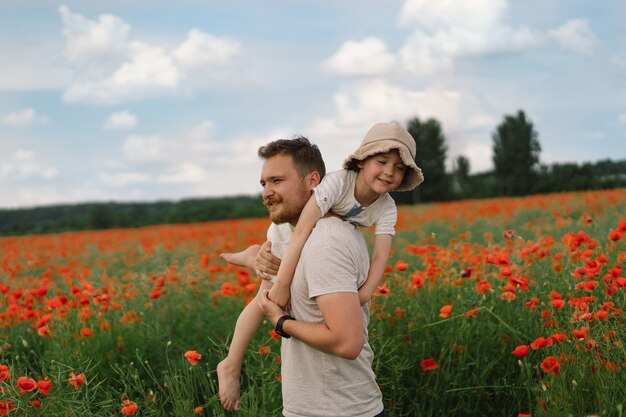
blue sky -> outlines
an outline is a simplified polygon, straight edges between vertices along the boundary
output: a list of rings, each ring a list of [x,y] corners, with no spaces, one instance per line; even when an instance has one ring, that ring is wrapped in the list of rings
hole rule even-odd
[[[492,132],[505,115],[524,110],[535,125],[542,148],[542,163],[626,159],[626,4],[621,1],[560,0],[555,2],[508,0],[475,0],[245,1],[105,1],[2,0],[0,20],[0,207],[25,207],[68,202],[177,200],[183,198],[260,193],[257,147],[271,140],[303,134],[320,146],[329,170],[339,169],[342,159],[354,150],[369,127],[376,122],[436,117],[442,124],[447,139],[449,163],[460,154],[469,158],[472,172],[491,170]]]

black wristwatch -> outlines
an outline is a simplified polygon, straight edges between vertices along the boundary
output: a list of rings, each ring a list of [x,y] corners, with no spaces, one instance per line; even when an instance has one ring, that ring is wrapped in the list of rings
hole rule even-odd
[[[283,323],[287,320],[295,320],[295,318],[289,315],[282,315],[284,316],[280,317],[276,323],[275,330],[275,332],[284,338],[290,338],[291,336],[285,332],[283,330]]]

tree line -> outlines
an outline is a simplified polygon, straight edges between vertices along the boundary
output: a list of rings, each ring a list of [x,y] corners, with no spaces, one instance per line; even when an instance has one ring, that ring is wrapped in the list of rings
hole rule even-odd
[[[535,127],[521,109],[515,115],[506,115],[492,133],[492,152],[493,170],[482,173],[470,174],[471,167],[468,158],[459,155],[453,162],[451,171],[446,169],[447,145],[441,124],[434,117],[423,121],[416,117],[408,122],[407,129],[415,139],[417,147],[416,163],[424,172],[425,182],[411,192],[391,193],[398,204],[413,204],[474,198],[482,198],[502,196],[519,196],[542,193],[617,188],[626,187],[626,159],[619,161],[604,160],[593,163],[558,163],[546,165],[540,162],[541,147]],[[0,209],[0,235],[16,235],[100,229],[138,227],[161,224],[202,222],[238,218],[264,217],[268,214],[262,204],[261,197],[257,195],[232,197],[197,199],[188,199],[177,202],[166,201],[142,203],[89,203],[70,205],[60,205],[22,209]]]
[[[197,199],[187,199],[177,202],[166,201],[138,203],[121,203],[111,202],[68,205],[59,205],[19,209],[0,209],[0,235],[15,235],[53,233],[68,231],[97,230],[117,228],[140,227],[154,225],[214,221],[237,218],[251,218],[267,216],[267,211],[263,205],[260,196],[239,196],[232,197]]]
[[[626,187],[626,160],[614,161],[609,159],[596,162],[542,164],[540,160],[541,147],[535,127],[523,111],[519,110],[515,115],[506,115],[492,133],[492,153],[493,169],[487,172],[470,174],[470,161],[464,156],[458,156],[452,163],[453,168],[451,172],[446,169],[447,149],[446,139],[439,121],[433,118],[422,121],[417,117],[410,120],[407,125],[407,129],[416,140],[417,148],[416,163],[424,171],[425,181],[411,193],[391,193],[398,204],[406,204],[504,196],[520,196],[543,193],[617,188]]]

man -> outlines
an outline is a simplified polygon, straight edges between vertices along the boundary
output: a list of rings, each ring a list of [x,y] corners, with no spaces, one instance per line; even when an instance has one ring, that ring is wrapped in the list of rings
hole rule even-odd
[[[367,339],[367,327],[369,319],[369,303],[360,306],[357,289],[366,280],[369,266],[367,247],[361,233],[351,224],[333,216],[319,220],[302,251],[291,286],[291,310],[289,315],[268,298],[268,291],[261,292],[259,300],[260,308],[284,338],[281,345],[281,363],[283,406],[283,415],[287,417],[321,416],[368,417],[384,416],[382,397],[371,366],[373,354]],[[263,188],[263,200],[274,223],[296,224],[301,211],[324,174],[324,166],[320,154],[317,162],[299,162],[292,156],[294,141],[275,141],[259,149],[259,156],[264,159],[260,181]],[[318,149],[303,138],[297,138],[298,147]],[[266,251],[259,251],[259,258],[263,257]],[[272,257],[264,256],[272,262],[277,262]]]

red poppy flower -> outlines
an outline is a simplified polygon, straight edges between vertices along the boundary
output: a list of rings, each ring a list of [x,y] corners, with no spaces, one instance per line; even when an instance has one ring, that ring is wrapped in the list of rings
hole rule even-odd
[[[408,269],[409,265],[406,263],[402,261],[398,261],[395,266],[396,270],[399,271],[405,271]]]
[[[36,408],[40,408],[41,406],[41,402],[35,399],[31,399],[30,402],[32,406]]]
[[[81,335],[84,337],[93,337],[94,335],[90,329],[86,327],[85,327],[81,329]]]
[[[608,237],[611,241],[619,241],[622,237],[622,231],[620,230],[613,230],[609,232]]]
[[[45,377],[41,377],[41,378],[38,382],[37,380],[37,385],[39,392],[43,395],[49,395],[49,391],[52,387],[51,380]]]
[[[540,348],[551,346],[553,345],[553,340],[550,338],[539,337],[529,345],[535,350],[537,350]]]
[[[86,384],[85,383],[85,377],[84,373],[81,373],[77,375],[73,372],[71,372],[69,376],[69,377],[68,381],[70,385],[74,386],[75,390],[78,390],[80,385]]]
[[[195,408],[194,409],[194,414],[198,415],[203,413],[204,407],[200,406],[199,406]]]
[[[386,284],[384,284],[377,287],[374,293],[374,296],[382,296],[387,297],[390,295],[390,291]]]
[[[197,365],[199,360],[201,359],[201,355],[197,352],[193,350],[192,350],[185,352],[184,356],[188,361],[191,365]]]
[[[516,347],[512,352],[513,355],[519,358],[525,357],[529,353],[529,349],[527,345],[520,345]]]
[[[573,329],[572,332],[575,338],[578,339],[585,339],[587,336],[589,331],[589,327],[584,327],[580,329]]]
[[[439,316],[443,318],[446,318],[451,314],[452,310],[452,305],[443,305],[445,306],[441,307]]]
[[[12,376],[7,365],[1,364],[0,365],[0,381],[7,381],[11,379],[13,377]]]
[[[267,346],[263,346],[257,351],[262,355],[266,355],[270,353],[271,351],[271,350],[270,346],[269,346],[265,345]]]
[[[564,307],[565,303],[566,302],[562,299],[553,299],[549,304],[553,306],[556,309],[560,309]]]
[[[438,368],[438,366],[434,359],[430,358],[421,361],[421,366],[423,371],[432,371]]]
[[[25,377],[26,376],[23,376],[17,379],[17,385],[20,391],[20,394],[22,394],[33,391],[37,388],[37,384],[34,379]]]
[[[491,290],[492,289],[492,285],[487,281],[483,281],[485,280],[478,282],[478,284],[476,284],[476,290],[478,293],[479,294],[483,294]]]
[[[135,415],[138,410],[138,407],[136,403],[132,401],[128,400],[123,400],[122,403],[122,408],[121,413],[124,415]]]
[[[508,291],[501,293],[500,298],[503,300],[512,301],[516,299],[517,298],[514,292]]]
[[[12,403],[12,401],[0,401],[0,415],[8,415],[9,412],[15,409],[15,408]]]
[[[559,364],[557,359],[553,356],[549,356],[544,359],[540,365],[540,367],[545,373],[549,374],[554,373],[555,376],[559,376]]]

